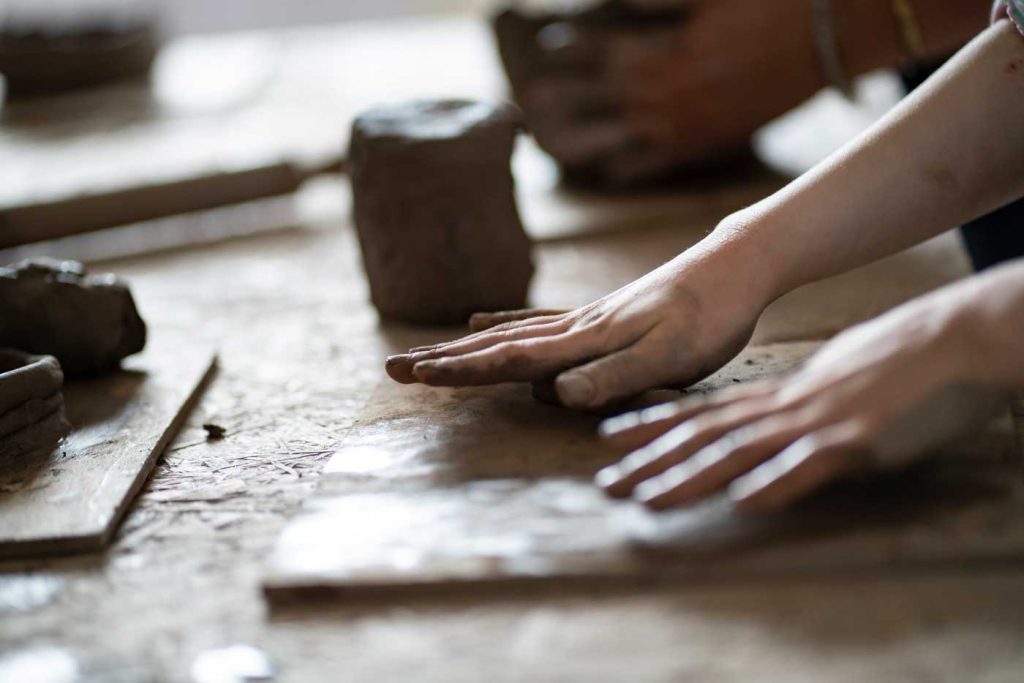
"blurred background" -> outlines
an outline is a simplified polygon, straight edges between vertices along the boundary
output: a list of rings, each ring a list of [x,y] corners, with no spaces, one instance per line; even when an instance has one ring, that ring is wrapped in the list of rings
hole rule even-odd
[[[286,2],[276,0],[161,0],[160,5],[168,32],[179,34],[188,34],[327,22],[466,12],[485,8],[489,0],[290,0]]]

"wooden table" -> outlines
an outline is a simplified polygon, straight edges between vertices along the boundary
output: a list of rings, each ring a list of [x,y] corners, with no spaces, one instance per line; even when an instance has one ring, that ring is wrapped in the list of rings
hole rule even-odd
[[[252,643],[272,656],[282,681],[341,680],[519,681],[523,680],[808,681],[1018,681],[1024,668],[1024,567],[895,576],[844,576],[818,580],[708,583],[597,594],[591,591],[460,598],[395,605],[358,604],[329,610],[306,608],[269,614],[259,594],[261,563],[288,515],[296,510],[326,459],[382,375],[381,361],[397,344],[402,331],[381,326],[369,304],[353,231],[345,219],[314,227],[301,225],[217,244],[97,264],[131,279],[144,314],[154,327],[214,342],[221,351],[222,370],[187,427],[163,459],[109,551],[101,555],[4,567],[0,582],[0,651],[56,645],[79,660],[83,681],[188,681],[191,662],[204,650],[240,643]],[[967,272],[955,238],[948,236],[863,270],[797,292],[771,307],[756,335],[762,341],[826,334]],[[707,217],[684,224],[655,224],[544,244],[538,249],[539,271],[533,298],[541,305],[581,304],[643,273],[698,239],[714,224]],[[402,45],[415,27],[379,28],[378,38]],[[200,426],[207,421],[227,427],[227,439],[208,443]],[[338,42],[355,34],[367,41],[367,29],[338,29]]]

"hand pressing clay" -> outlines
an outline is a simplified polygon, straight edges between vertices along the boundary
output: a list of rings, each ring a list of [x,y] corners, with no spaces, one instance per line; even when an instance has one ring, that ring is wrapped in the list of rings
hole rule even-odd
[[[63,374],[57,360],[50,356],[34,356],[17,351],[0,349],[0,461],[40,450],[52,450],[69,433],[70,427],[65,418],[62,390]]]
[[[533,272],[530,242],[524,231],[515,201],[510,161],[516,135],[520,129],[518,111],[507,105],[465,101],[424,101],[366,111],[354,123],[349,160],[354,199],[355,219],[374,305],[384,317],[424,325],[464,324],[473,312],[523,308]]]
[[[98,374],[118,369],[121,359],[143,350],[146,340],[146,326],[139,314],[128,286],[112,274],[87,276],[83,264],[70,261],[33,260],[0,269],[0,346],[15,348],[32,353],[53,355],[58,359],[64,371],[70,374]]]
[[[53,17],[42,14],[27,17],[14,15],[0,26],[0,73],[6,77],[7,96],[12,98],[57,93],[147,75],[157,53],[158,40],[154,26],[144,18],[88,17],[81,18]]]

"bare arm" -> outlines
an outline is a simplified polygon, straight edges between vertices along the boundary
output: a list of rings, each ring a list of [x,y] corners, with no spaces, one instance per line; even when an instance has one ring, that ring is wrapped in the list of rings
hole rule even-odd
[[[555,379],[560,400],[573,407],[592,408],[658,385],[692,383],[721,366],[745,345],[762,310],[774,299],[800,285],[857,267],[936,235],[1024,194],[1024,130],[1018,124],[1024,114],[1024,41],[1007,21],[985,31],[927,84],[868,132],[812,171],[764,201],[727,219],[706,239],[647,276],[590,305],[564,314],[507,317],[508,322],[457,342],[423,349],[389,359],[388,370],[397,381],[455,385]]]
[[[777,194],[725,221],[700,250],[747,249],[749,254],[770,252],[775,260],[767,266],[779,278],[770,284],[778,295],[807,282],[842,272],[901,250],[994,209],[1024,194],[1024,129],[1016,123],[1024,119],[1024,41],[1009,22],[1001,22],[980,35],[916,93],[903,102],[876,126]]]

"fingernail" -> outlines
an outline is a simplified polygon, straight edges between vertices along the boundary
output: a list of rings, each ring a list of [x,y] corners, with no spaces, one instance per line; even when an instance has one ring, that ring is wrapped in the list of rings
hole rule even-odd
[[[632,412],[607,419],[600,424],[598,432],[600,436],[606,438],[634,428],[643,423],[640,414],[636,412]]]
[[[385,371],[391,378],[400,383],[405,384],[410,384],[417,381],[411,371],[412,367],[407,356],[393,356],[386,359],[385,364]]]
[[[653,501],[665,493],[667,489],[664,485],[656,480],[651,480],[638,484],[634,489],[633,498],[645,505],[651,505]]]
[[[623,473],[619,467],[613,465],[600,470],[595,476],[595,484],[599,487],[605,489],[611,487],[622,478]]]
[[[595,396],[595,387],[590,378],[581,373],[571,373],[559,377],[556,382],[557,393],[564,404],[576,407],[588,407]]]

